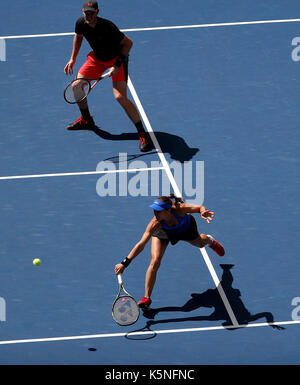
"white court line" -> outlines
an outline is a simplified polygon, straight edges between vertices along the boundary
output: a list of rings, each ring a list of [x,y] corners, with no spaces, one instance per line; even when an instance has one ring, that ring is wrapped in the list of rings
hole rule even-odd
[[[40,174],[27,175],[9,176],[4,176],[0,177],[0,180],[11,180],[20,179],[41,178],[53,177],[70,176],[91,175],[102,174],[115,173],[134,172],[151,171],[160,170],[164,170],[164,167],[153,167],[151,168],[145,168],[125,169],[107,170],[103,171],[99,171],[77,172],[62,173]]]
[[[128,79],[128,87],[131,93],[137,107],[143,120],[147,130],[149,133],[159,157],[162,164],[165,168],[166,173],[173,188],[175,195],[179,197],[182,195],[171,171],[169,165],[161,148],[157,140],[147,116],[142,105],[129,76]],[[203,256],[205,262],[212,277],[216,287],[223,301],[225,307],[234,326],[238,326],[238,322],[233,312],[229,302],[225,293],[223,289],[220,281],[210,260],[205,248],[199,248],[199,249]]]
[[[121,29],[122,32],[136,32],[149,31],[170,30],[187,29],[200,28],[204,28],[234,26],[254,25],[261,24],[285,23],[300,22],[300,19],[277,19],[273,20],[260,20],[256,21],[236,22],[230,22],[207,24],[184,25],[178,26],[152,27],[140,28]],[[20,35],[0,36],[0,39],[17,39],[30,38],[49,37],[70,36],[74,35],[74,32],[69,32],[65,33],[58,33],[42,34]]]
[[[300,324],[300,321],[282,321],[284,322],[264,323],[259,323],[249,324],[234,326],[215,326],[209,327],[191,328],[177,329],[155,330],[129,332],[117,333],[98,334],[86,335],[74,336],[54,337],[42,338],[28,339],[10,340],[6,340],[0,341],[0,345],[19,344],[31,343],[40,342],[51,342],[66,341],[75,340],[92,339],[107,338],[144,335],[163,334],[183,333],[190,332],[215,331],[218,330],[227,330],[240,328],[249,328],[270,326],[291,325]]]

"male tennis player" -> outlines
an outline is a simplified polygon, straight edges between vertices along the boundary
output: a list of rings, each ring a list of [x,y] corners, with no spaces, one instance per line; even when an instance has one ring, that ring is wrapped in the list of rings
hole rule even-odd
[[[98,79],[106,69],[109,69],[113,84],[113,93],[115,98],[123,108],[137,129],[140,141],[140,151],[145,152],[151,150],[151,141],[148,134],[145,131],[138,112],[135,106],[127,97],[128,59],[129,53],[133,44],[131,39],[119,30],[113,22],[97,16],[99,11],[97,1],[89,0],[84,2],[82,9],[83,17],[79,18],[76,23],[71,57],[64,69],[66,74],[73,74],[73,68],[82,44],[84,36],[93,50],[87,56],[87,60],[79,70],[77,78]],[[91,129],[95,126],[94,121],[90,113],[86,99],[78,104],[81,114],[80,118],[67,126],[67,130]]]
[[[115,266],[115,272],[117,275],[123,272],[133,259],[142,252],[145,246],[152,236],[151,252],[152,258],[146,274],[145,287],[145,295],[138,303],[139,307],[146,309],[150,306],[152,302],[150,298],[153,290],[156,279],[156,275],[169,242],[174,245],[181,240],[189,242],[191,245],[202,248],[208,246],[220,256],[224,255],[225,251],[222,245],[214,239],[211,235],[199,234],[197,229],[197,225],[195,220],[191,213],[200,213],[201,217],[210,223],[214,216],[214,212],[207,210],[204,206],[185,204],[181,198],[176,198],[173,194],[168,197],[163,196],[155,200],[151,207],[154,211],[154,216],[147,226],[146,230],[138,243],[133,248],[125,259],[120,263]],[[174,203],[171,199],[175,199]]]

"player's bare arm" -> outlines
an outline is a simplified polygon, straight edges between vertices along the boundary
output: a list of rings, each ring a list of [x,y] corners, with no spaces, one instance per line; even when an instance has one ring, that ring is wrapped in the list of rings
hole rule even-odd
[[[133,44],[132,40],[127,36],[125,35],[121,43],[122,48],[121,51],[121,56],[119,60],[117,60],[115,64],[111,68],[109,72],[110,72],[110,76],[116,75],[119,71],[119,69],[122,63],[122,57],[128,57],[128,56]]]
[[[145,231],[141,238],[132,249],[128,255],[128,256],[124,259],[127,260],[127,264],[128,264],[137,256],[144,250],[144,248],[154,233],[161,225],[157,220],[154,216],[147,226]],[[123,272],[126,266],[121,263],[120,263],[115,266],[115,274],[119,274]]]
[[[195,205],[183,203],[182,203],[177,206],[179,206],[177,210],[183,214],[188,213],[200,213],[201,217],[202,218],[208,222],[206,223],[210,223],[214,216],[214,212],[211,211],[204,206],[202,205]]]
[[[66,65],[64,69],[65,74],[70,75],[74,74],[73,73],[73,66],[75,65],[77,57],[81,47],[83,39],[83,35],[75,34],[73,41],[73,47],[71,57],[69,61]]]

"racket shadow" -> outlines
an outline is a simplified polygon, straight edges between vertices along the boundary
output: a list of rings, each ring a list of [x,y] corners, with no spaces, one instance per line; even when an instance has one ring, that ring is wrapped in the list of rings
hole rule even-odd
[[[172,134],[164,132],[154,132],[163,152],[170,154],[171,159],[178,161],[182,163],[186,161],[190,161],[195,155],[199,150],[198,148],[192,148],[188,146],[188,145],[182,137]],[[139,141],[138,133],[130,133],[112,134],[109,132],[103,130],[99,127],[95,126],[92,130],[96,135],[105,140],[118,141],[126,141],[130,140]],[[149,151],[155,150],[153,144]]]
[[[209,289],[202,293],[192,293],[191,298],[182,306],[171,306],[153,309],[143,312],[144,317],[152,320],[146,322],[146,327],[150,327],[159,324],[193,321],[225,321],[221,324],[225,327],[229,327],[228,330],[238,329],[246,325],[250,322],[263,318],[265,318],[272,328],[282,330],[286,328],[274,324],[274,318],[272,313],[268,312],[262,312],[255,314],[251,314],[247,309],[241,299],[241,294],[240,290],[232,287],[233,277],[231,270],[234,265],[228,264],[220,264],[223,271],[221,283],[235,315],[240,326],[236,328],[231,327],[232,323],[217,289]],[[172,318],[160,320],[154,320],[157,314],[167,312],[190,312],[203,307],[206,308],[214,308],[214,311],[210,315],[178,318]]]
[[[151,330],[150,328],[150,324],[149,326],[148,323],[144,327],[139,329],[128,332],[125,336],[126,339],[133,340],[147,340],[155,338],[157,335],[157,333],[156,332]]]
[[[103,160],[105,162],[110,162],[116,164],[124,162],[126,162],[139,158],[155,154],[157,154],[156,150],[151,152],[134,154],[127,154],[124,156],[120,156],[120,153],[119,155],[110,157]]]

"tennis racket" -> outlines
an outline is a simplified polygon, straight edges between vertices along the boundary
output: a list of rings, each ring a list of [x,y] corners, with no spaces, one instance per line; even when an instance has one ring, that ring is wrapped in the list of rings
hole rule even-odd
[[[117,296],[112,306],[112,316],[116,323],[121,326],[128,326],[134,324],[138,319],[140,314],[140,310],[135,300],[125,289],[123,285],[122,278],[121,274],[117,275],[118,279],[119,289]],[[121,294],[122,289],[125,294]]]
[[[91,80],[85,78],[81,78],[75,79],[66,86],[64,90],[64,98],[67,103],[74,104],[82,102],[96,85],[101,80],[109,76],[109,72],[107,72],[97,79],[92,83],[91,84]]]

